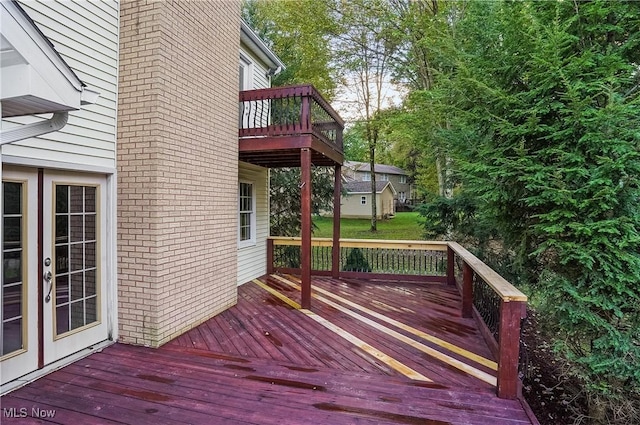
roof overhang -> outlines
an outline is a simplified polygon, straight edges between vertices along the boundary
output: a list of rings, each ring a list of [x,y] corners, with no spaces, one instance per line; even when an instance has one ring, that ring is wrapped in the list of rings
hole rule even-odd
[[[266,45],[249,25],[243,20],[241,20],[241,43],[246,45],[251,51],[271,69],[276,70],[282,70],[286,68],[284,64],[272,50]]]
[[[80,109],[81,105],[94,103],[99,93],[87,89],[73,71],[62,58],[48,39],[37,27],[22,8],[14,1],[1,1],[0,6],[0,64],[1,68],[0,97],[2,108],[2,117],[7,117],[60,112]]]

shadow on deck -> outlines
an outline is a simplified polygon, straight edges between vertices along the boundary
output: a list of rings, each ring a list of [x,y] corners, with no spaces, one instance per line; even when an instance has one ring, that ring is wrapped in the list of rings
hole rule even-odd
[[[462,318],[460,312],[461,299],[456,289],[441,283],[390,282],[314,277],[313,312],[297,309],[300,300],[299,279],[290,275],[270,275],[239,287],[238,304],[157,350],[116,344],[2,397],[3,423],[12,423],[6,412],[15,412],[20,424],[48,422],[78,424],[173,424],[177,423],[220,424],[537,424],[523,401],[499,399],[495,394],[496,364],[473,319]],[[35,418],[33,412],[52,412],[49,417]]]

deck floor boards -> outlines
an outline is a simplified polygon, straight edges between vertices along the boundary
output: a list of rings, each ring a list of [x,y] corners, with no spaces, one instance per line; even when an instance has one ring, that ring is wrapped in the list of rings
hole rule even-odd
[[[358,308],[317,292],[341,307],[333,306],[313,298],[311,314],[296,310],[252,281],[240,287],[237,305],[157,349],[115,344],[2,397],[3,412],[27,410],[27,417],[3,417],[2,423],[119,424],[262,424],[269,425],[306,424],[420,424],[424,425],[469,424],[513,425],[538,423],[526,413],[522,401],[498,399],[493,386],[421,351],[417,347],[398,340],[390,330],[495,376],[495,371],[379,319],[381,314],[491,360],[491,355],[473,321],[460,317],[460,298],[455,289],[440,283],[382,282],[314,277],[313,285],[363,307]],[[432,380],[428,382],[412,380],[357,345],[357,341],[364,342]],[[300,292],[281,279],[297,284],[297,277],[285,275],[280,277],[266,276],[260,279],[267,286],[295,302],[300,302]],[[326,320],[350,334],[343,338],[318,321]],[[52,417],[37,418],[31,412],[33,407],[56,412]],[[344,307],[357,314],[346,314]]]

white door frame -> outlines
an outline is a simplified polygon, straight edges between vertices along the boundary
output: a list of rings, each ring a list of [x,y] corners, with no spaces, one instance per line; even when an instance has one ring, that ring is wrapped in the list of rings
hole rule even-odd
[[[107,181],[105,176],[58,172],[46,170],[44,174],[43,197],[43,208],[44,212],[43,223],[43,257],[51,260],[53,264],[44,267],[44,274],[51,272],[52,276],[51,282],[44,282],[43,328],[44,334],[44,364],[50,364],[90,346],[108,339],[107,298],[106,288],[107,280],[107,250],[105,241],[106,233],[106,203]],[[97,322],[58,335],[56,331],[56,322],[60,317],[56,318],[56,293],[61,283],[56,282],[56,247],[54,233],[56,214],[56,204],[55,195],[57,186],[67,186],[72,187],[79,187],[84,186],[96,188],[96,231],[95,236],[97,241],[95,245],[97,270],[91,272],[96,273],[97,311]],[[76,216],[82,221],[85,215]],[[81,251],[84,244],[80,243],[79,247]],[[82,271],[78,274],[82,280]],[[80,265],[81,270],[86,266]],[[71,305],[65,304],[66,309]],[[69,264],[69,258],[65,258]],[[67,272],[66,277],[70,278]]]
[[[13,380],[37,368],[38,364],[38,256],[37,248],[38,220],[37,173],[27,172],[9,169],[4,171],[2,181],[22,183],[22,271],[22,322],[23,348],[5,356],[0,361],[0,376],[3,384]],[[0,213],[4,214],[4,203],[0,202],[1,208]],[[2,189],[0,189],[0,196],[4,196]],[[4,271],[1,278],[4,284]]]

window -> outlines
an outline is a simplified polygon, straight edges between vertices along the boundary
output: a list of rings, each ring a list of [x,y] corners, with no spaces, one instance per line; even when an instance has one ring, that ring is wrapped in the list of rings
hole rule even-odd
[[[362,176],[362,181],[371,181],[371,173],[369,172],[364,172]]]
[[[255,193],[253,183],[247,182],[240,182],[239,187],[239,247],[243,247],[253,245],[256,243],[256,230],[255,207]]]
[[[241,54],[239,65],[239,91],[248,90],[253,88],[251,83],[252,73],[252,69],[251,62]]]
[[[404,191],[400,191],[399,193],[398,191],[398,199],[399,199],[401,203],[405,203],[406,199],[406,193]]]
[[[25,341],[23,341],[25,321],[24,313],[25,301],[25,286],[23,281],[24,265],[24,222],[23,183],[3,182],[3,209],[2,213],[3,225],[3,240],[2,252],[3,274],[4,278],[0,287],[3,314],[0,321],[1,325],[0,330],[0,357],[25,348]]]
[[[367,201],[366,196],[362,196],[361,199],[361,205],[366,205],[367,202],[365,201]]]
[[[401,175],[400,178],[400,183],[405,184],[407,183],[407,176],[405,175]]]
[[[98,258],[97,203],[98,195],[97,188],[91,186],[55,185],[55,238],[54,277],[55,287],[56,335],[60,335],[99,321],[98,312]]]
[[[380,174],[380,181],[388,181],[389,179],[389,178],[388,174]]]

